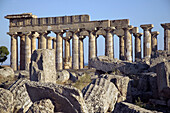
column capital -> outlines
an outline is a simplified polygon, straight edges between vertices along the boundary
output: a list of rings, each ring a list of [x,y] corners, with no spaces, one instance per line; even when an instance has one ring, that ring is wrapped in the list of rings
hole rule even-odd
[[[47,39],[50,40],[54,39],[54,37],[48,36]]]
[[[37,32],[33,32],[32,34],[33,38],[35,38],[39,37],[39,33]]]
[[[15,36],[19,34],[16,32],[7,32],[7,34],[11,36]]]
[[[108,27],[104,30],[106,30],[106,32],[113,32],[115,29],[115,27]]]
[[[120,38],[124,37],[124,35],[116,35]]]
[[[22,32],[23,35],[31,35],[33,33],[31,32]]]
[[[138,37],[140,38],[143,34],[144,33],[133,33],[133,35],[135,38]]]
[[[127,30],[132,30],[133,28],[133,26],[132,25],[128,25],[128,26],[122,28],[122,29]]]
[[[51,32],[49,31],[37,31],[38,34],[41,35],[49,34]]]
[[[160,25],[165,29],[170,29],[170,23],[165,23],[163,24]]]
[[[156,36],[160,34],[158,31],[155,31],[151,32],[152,37],[153,36]]]
[[[83,40],[85,37],[86,36],[79,36],[79,39]]]
[[[54,30],[52,31],[56,34],[62,34],[66,31],[62,30]]]
[[[155,26],[152,24],[143,24],[145,25],[140,25],[140,27],[144,30],[150,30]]]
[[[138,33],[139,32],[139,28],[137,27],[133,27],[132,32],[133,33]]]

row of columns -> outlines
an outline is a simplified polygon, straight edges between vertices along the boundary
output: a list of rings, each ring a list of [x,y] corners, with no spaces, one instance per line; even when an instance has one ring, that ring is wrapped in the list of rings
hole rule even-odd
[[[8,34],[11,35],[11,67],[15,70],[17,70],[18,66],[17,36],[20,36],[20,69],[23,70],[21,69],[29,70],[29,66],[31,58],[31,54],[36,48],[36,38],[38,38],[38,48],[41,49],[56,49],[56,66],[57,70],[62,70],[63,68],[67,69],[71,67],[74,69],[79,69],[84,68],[84,49],[83,40],[86,36],[79,36],[79,30],[69,31],[72,34],[68,37],[63,37],[64,31],[60,30],[62,31],[52,31],[56,34],[56,38],[47,37],[47,36],[50,32],[49,31],[45,31],[18,33]],[[124,35],[118,35],[120,44],[119,43],[120,49],[119,55],[121,60],[126,60],[132,62],[132,32],[133,26],[130,25],[124,28],[123,27],[124,33]],[[143,45],[144,49],[144,57],[151,57],[151,52],[157,50],[157,36],[160,32],[150,32],[153,27],[152,23],[145,25],[139,26],[143,29],[144,41]],[[114,34],[113,33],[115,29],[111,27],[103,30],[107,31],[106,32],[105,36],[105,55],[109,57],[109,58],[113,58],[114,57],[113,38]],[[97,40],[96,30],[91,30],[93,31],[87,31],[87,36],[89,36],[89,59],[94,58],[97,56],[97,43],[96,38]],[[141,39],[142,33],[135,32],[133,35],[135,38],[135,59],[141,59]],[[170,29],[169,24],[161,24],[164,28],[164,34],[165,50],[166,50],[170,51]],[[63,40],[64,38],[65,44],[65,53],[64,64],[63,61]],[[71,60],[70,51],[70,40],[72,37],[72,58]],[[72,62],[72,66],[70,66],[70,62]],[[52,41],[53,39],[53,45],[52,43],[51,39]]]

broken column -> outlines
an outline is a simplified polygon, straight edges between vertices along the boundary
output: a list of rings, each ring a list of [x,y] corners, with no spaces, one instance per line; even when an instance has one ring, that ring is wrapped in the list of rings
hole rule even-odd
[[[21,32],[21,34],[19,34],[20,38],[20,70],[24,70],[25,68],[25,34],[24,36]]]
[[[53,37],[47,37],[47,49],[52,49],[52,41]]]
[[[85,37],[86,36],[80,36],[79,39],[79,57],[80,69],[84,68],[84,48],[83,41]]]
[[[160,25],[164,28],[164,50],[168,50],[169,53],[170,51],[170,23],[165,23]]]
[[[17,70],[17,33],[8,33],[11,37],[11,57],[10,55],[11,65],[10,63],[11,68],[15,71]]]
[[[29,70],[29,67],[31,59],[31,39],[32,35],[31,37],[31,32],[26,32],[22,34],[26,35],[25,36],[25,70]]]
[[[137,59],[141,59],[141,37],[143,33],[135,33],[133,34],[135,38],[135,62]]]
[[[143,32],[144,36],[144,46],[143,44],[144,50],[144,57],[149,57],[150,59],[151,55],[151,49],[152,51],[151,44],[151,29],[154,27],[153,24],[147,24],[139,26],[144,30],[144,34]]]
[[[114,58],[113,44],[113,30],[116,28],[113,27],[112,27],[105,29],[106,31],[106,46],[104,46],[108,49],[106,49],[107,53],[106,51],[106,56],[108,56],[110,58]]]
[[[131,32],[133,31],[131,31],[133,27],[134,26],[129,25],[129,26],[122,29],[124,29],[124,33],[125,47],[125,60],[132,62],[132,39]]]
[[[55,32],[56,36],[56,69],[58,70],[62,70],[63,68],[63,40],[62,35],[63,37],[63,31],[57,31]]]
[[[90,60],[91,58],[95,58],[96,56],[96,39],[95,34],[92,30],[89,34],[89,58],[88,62],[89,60],[88,64],[90,65]]]
[[[78,52],[79,48],[78,50],[79,46],[79,38],[77,32],[78,31],[74,31],[73,33],[72,44],[72,68],[75,69],[79,69],[79,50]]]
[[[157,49],[157,37],[159,34],[159,32],[155,31],[151,33],[152,38],[151,39],[152,51],[154,51],[154,53]]]

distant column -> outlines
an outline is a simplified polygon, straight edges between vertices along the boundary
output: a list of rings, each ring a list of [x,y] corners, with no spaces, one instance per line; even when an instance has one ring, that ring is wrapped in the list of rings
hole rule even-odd
[[[64,40],[65,42],[65,50],[64,53],[65,51],[65,56],[64,69],[69,69],[70,67],[70,38],[68,38]]]
[[[32,34],[31,43],[31,48],[32,54],[36,48],[36,38],[40,35],[36,32]]]
[[[11,52],[10,61],[11,59],[10,64],[11,68],[15,71],[17,70],[17,34],[15,33],[8,33],[11,37]]]
[[[96,36],[94,32],[92,30],[89,34],[89,60],[88,64],[90,65],[90,60],[91,58],[95,58],[96,56],[96,37],[94,36]]]
[[[110,58],[114,58],[114,53],[113,48],[114,50],[113,45],[113,31],[115,28],[114,27],[110,28],[112,27],[106,29],[106,46],[104,46],[108,49],[106,49],[107,53],[106,51],[106,56],[108,56]]]
[[[124,49],[124,36],[122,35],[117,36],[119,37],[119,49],[120,47],[119,54],[119,59],[121,60],[125,60]]]
[[[131,32],[133,31],[131,31],[133,27],[134,26],[129,25],[131,26],[129,26],[125,28],[124,27],[124,32],[125,46],[125,51],[124,49],[125,55],[125,60],[130,61],[128,62],[132,62],[132,39]]]
[[[153,24],[147,24],[139,26],[144,30],[144,34],[143,32],[144,36],[144,47],[143,45],[144,49],[144,57],[149,57],[150,59],[151,55],[151,49],[152,51],[151,44],[151,29],[153,28]]]
[[[56,49],[56,38],[53,38],[53,49],[57,50]]]
[[[25,70],[25,35],[21,34],[19,34],[20,38],[20,70]]]
[[[29,70],[29,68],[31,60],[31,32],[26,32],[24,33],[25,37],[25,70]]]
[[[169,53],[170,51],[170,23],[164,23],[166,24],[161,24],[161,25],[164,29],[164,50],[168,50]]]
[[[155,31],[153,32],[151,32],[151,33],[152,38],[151,39],[152,51],[155,51],[153,52],[157,51],[157,37],[159,34],[159,32]]]
[[[47,49],[52,49],[52,41],[53,37],[47,37]]]
[[[80,69],[84,68],[84,45],[83,44],[84,36],[80,36],[79,39],[79,59],[80,65]]]
[[[63,32],[61,31],[59,32],[55,32],[56,34],[56,69],[58,70],[62,70],[63,68],[63,40],[62,35],[63,37]]]
[[[79,53],[78,49],[79,43],[79,38],[76,32],[73,33],[73,36],[72,40],[73,38],[72,43],[72,68],[75,69],[79,69]]]
[[[133,34],[135,38],[135,62],[137,59],[141,59],[141,37],[143,33],[133,33]]]

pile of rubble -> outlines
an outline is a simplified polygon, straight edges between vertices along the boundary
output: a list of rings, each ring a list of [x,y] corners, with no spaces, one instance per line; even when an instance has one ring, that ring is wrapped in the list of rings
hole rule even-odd
[[[8,89],[0,88],[0,112],[5,112],[10,113],[12,112],[19,113],[23,112],[28,113],[37,113],[41,112],[52,113],[56,112],[73,113],[92,113],[96,112],[105,113],[109,112],[114,113],[127,113],[131,112],[136,113],[147,113],[170,112],[170,64],[169,60],[170,60],[169,54],[164,51],[159,51],[152,55],[152,59],[143,59],[140,61],[134,62],[132,63],[109,58],[105,56],[98,57],[90,60],[90,67],[96,69],[96,75],[91,75],[92,82],[88,85],[81,91],[71,85],[65,85],[65,81],[66,82],[70,80],[74,82],[80,78],[78,77],[68,70],[56,71],[55,64],[55,51],[53,50],[43,49],[45,50],[37,50],[32,54],[30,68],[30,73],[24,71],[15,73],[19,79],[13,83]],[[147,105],[160,106],[164,109],[151,109],[147,109]],[[144,105],[144,102],[148,104],[142,108],[140,105]],[[61,84],[57,84],[57,80],[61,82]],[[2,71],[0,69],[0,74],[3,75]],[[83,76],[83,73],[79,73],[80,76]],[[3,76],[11,76],[9,74]],[[9,71],[13,74],[14,72]]]

